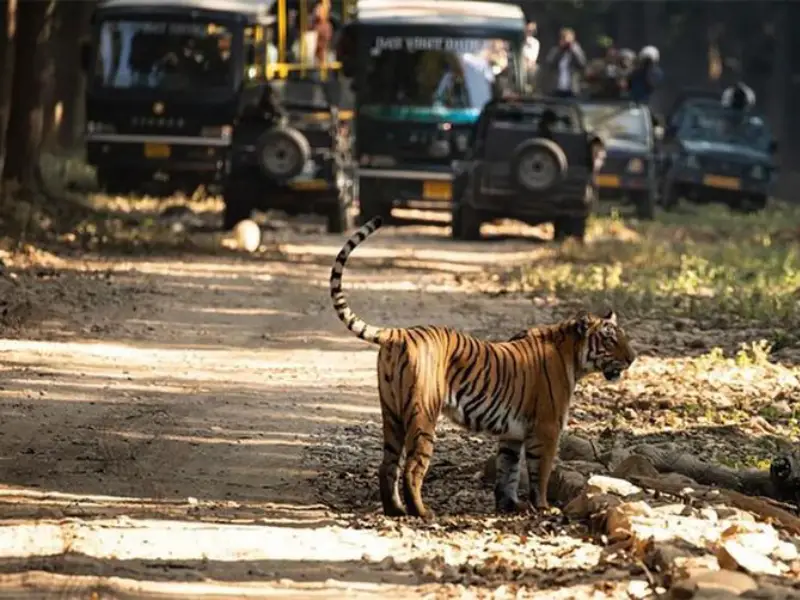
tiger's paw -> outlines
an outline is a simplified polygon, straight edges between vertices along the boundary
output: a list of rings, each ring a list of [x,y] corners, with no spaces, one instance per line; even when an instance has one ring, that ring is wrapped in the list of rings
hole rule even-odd
[[[529,503],[525,501],[520,501],[516,499],[505,497],[496,500],[496,512],[500,514],[510,515],[519,514],[528,514],[532,509]]]
[[[542,516],[552,517],[556,517],[563,516],[562,511],[557,507],[549,506],[545,506],[547,507],[537,509],[537,512]]]
[[[421,520],[427,523],[430,523],[436,520],[436,514],[432,510],[426,509],[418,515]]]
[[[391,518],[398,518],[407,516],[407,513],[404,507],[392,504],[388,504],[390,505],[385,506],[383,510],[385,516]]]
[[[425,522],[430,522],[435,520],[436,516],[434,512],[426,507],[422,507],[422,510],[409,507],[408,516],[414,518],[418,518]]]

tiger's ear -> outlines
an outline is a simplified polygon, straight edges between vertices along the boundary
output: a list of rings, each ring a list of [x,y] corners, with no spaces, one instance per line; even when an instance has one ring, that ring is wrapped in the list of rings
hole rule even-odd
[[[609,310],[603,317],[603,319],[610,321],[613,325],[617,325],[617,316],[613,309],[609,309]]]

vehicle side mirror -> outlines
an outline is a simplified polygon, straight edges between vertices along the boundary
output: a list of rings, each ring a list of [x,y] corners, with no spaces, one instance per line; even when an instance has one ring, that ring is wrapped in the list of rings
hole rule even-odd
[[[776,154],[778,150],[778,142],[774,140],[771,140],[769,144],[769,152],[772,154]]]
[[[84,72],[88,72],[91,68],[92,58],[92,50],[91,46],[89,42],[84,41],[80,45],[80,63],[81,67]]]

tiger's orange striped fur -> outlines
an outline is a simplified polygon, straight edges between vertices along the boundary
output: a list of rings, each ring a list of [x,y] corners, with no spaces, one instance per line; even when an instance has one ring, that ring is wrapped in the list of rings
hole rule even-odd
[[[530,328],[503,342],[483,341],[453,329],[439,326],[420,326],[405,328],[382,328],[369,325],[351,311],[340,284],[346,261],[354,249],[382,225],[378,216],[365,224],[348,239],[334,261],[330,279],[331,298],[338,317],[357,337],[380,346],[377,369],[384,442],[383,460],[379,470],[380,494],[385,515],[433,516],[422,500],[422,484],[432,456],[436,423],[441,413],[471,431],[492,433],[499,438],[495,499],[497,512],[512,512],[525,505],[518,503],[517,489],[520,477],[520,457],[524,446],[529,473],[531,505],[546,509],[548,481],[556,459],[560,435],[567,423],[570,404],[577,380],[590,372],[602,372],[609,381],[618,379],[637,357],[612,311],[602,317],[586,314],[548,326]],[[399,494],[400,462],[405,453],[402,502]]]

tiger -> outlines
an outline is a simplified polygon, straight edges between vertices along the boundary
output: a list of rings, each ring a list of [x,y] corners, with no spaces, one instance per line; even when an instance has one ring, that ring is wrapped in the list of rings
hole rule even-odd
[[[353,312],[342,289],[342,276],[350,253],[383,225],[381,217],[374,217],[352,234],[336,256],[330,275],[330,291],[333,307],[339,319],[359,339],[378,345],[377,374],[383,437],[383,458],[379,468],[379,489],[383,513],[389,517],[409,516],[430,519],[435,516],[422,500],[422,484],[433,454],[436,423],[442,413],[456,424],[471,431],[488,433],[499,438],[494,492],[496,513],[548,509],[547,489],[558,450],[560,436],[566,425],[576,382],[588,373],[601,372],[608,381],[617,381],[637,357],[613,310],[601,317],[584,311],[571,318],[549,325],[524,330],[503,342],[484,341],[449,327],[433,325],[399,328],[370,326]],[[524,447],[529,477],[529,496],[526,503],[518,500],[521,454]],[[402,500],[400,496],[400,461],[404,454]]]

